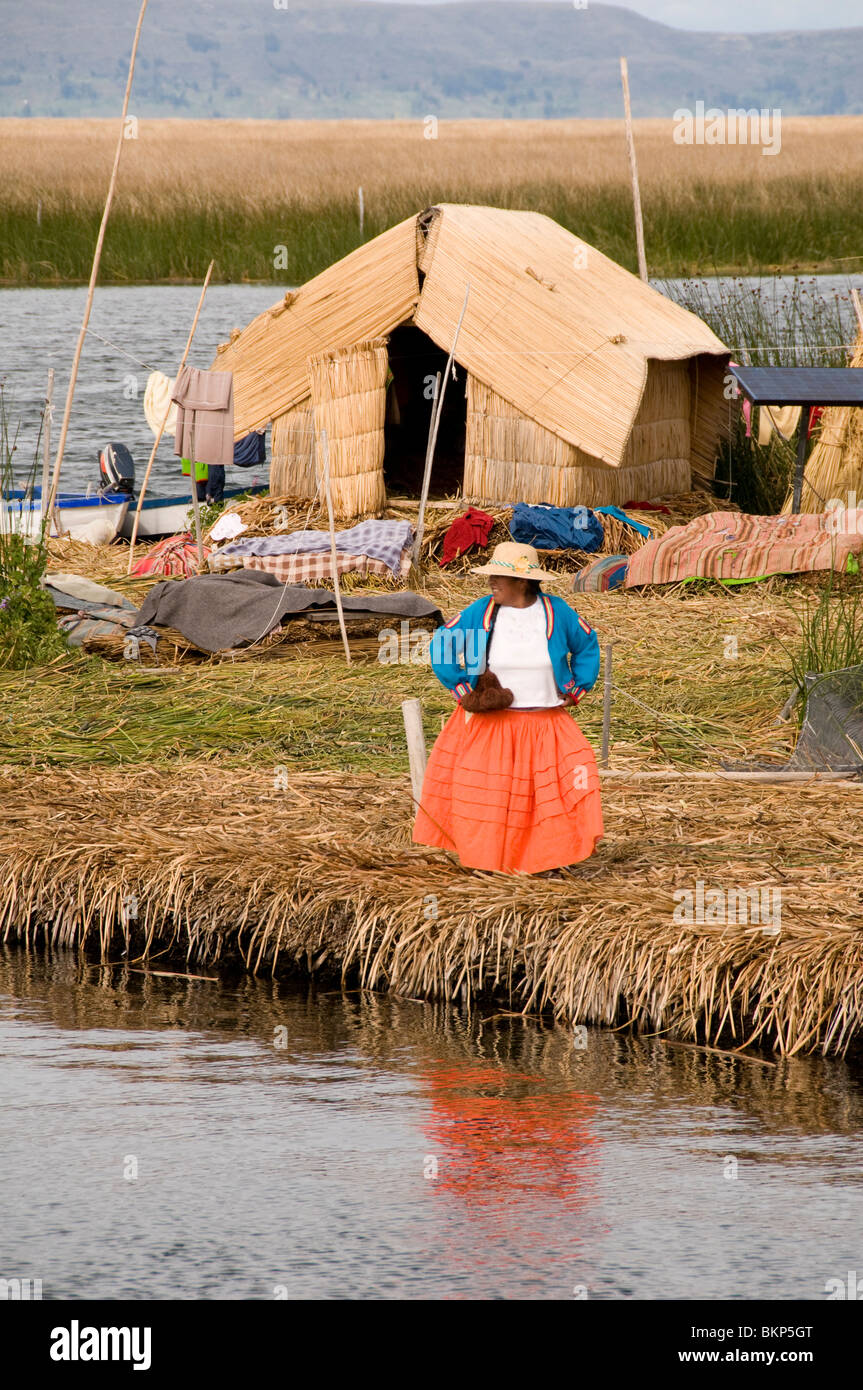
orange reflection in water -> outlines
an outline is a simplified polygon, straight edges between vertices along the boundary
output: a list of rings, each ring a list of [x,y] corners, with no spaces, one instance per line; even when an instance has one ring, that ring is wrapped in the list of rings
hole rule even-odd
[[[449,1192],[479,1207],[494,1206],[519,1193],[550,1198],[577,1198],[580,1179],[593,1167],[598,1140],[590,1125],[599,1104],[596,1097],[585,1093],[547,1090],[546,1078],[482,1064],[429,1068],[422,1073],[432,1090],[431,1108],[425,1127],[431,1154],[437,1161],[436,1189]]]

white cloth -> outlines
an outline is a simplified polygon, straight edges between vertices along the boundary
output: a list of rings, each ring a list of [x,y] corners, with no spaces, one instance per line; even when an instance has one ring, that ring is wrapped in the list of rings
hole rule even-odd
[[[212,528],[209,534],[211,540],[219,541],[225,539],[232,539],[249,528],[235,511],[227,511],[222,514]]]
[[[154,436],[157,435],[164,419],[166,407],[171,403],[165,428],[165,435],[172,435],[176,432],[177,405],[171,401],[175,380],[158,371],[154,371],[149,376],[145,390],[143,403],[145,416]]]
[[[537,599],[527,608],[504,606],[498,607],[491,643],[489,668],[498,678],[502,687],[513,691],[514,699],[511,708],[546,708],[558,706],[564,703],[555,683],[546,632],[546,614],[544,605]]]

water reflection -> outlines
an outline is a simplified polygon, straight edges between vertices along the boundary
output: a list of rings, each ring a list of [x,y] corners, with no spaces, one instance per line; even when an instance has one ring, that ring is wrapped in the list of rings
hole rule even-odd
[[[854,1266],[854,1245],[863,1217],[859,1140],[863,1119],[859,1065],[807,1057],[771,1064],[593,1030],[583,1051],[563,1027],[519,1017],[470,1014],[447,1005],[226,974],[215,980],[180,979],[88,962],[74,953],[0,949],[0,1146],[4,1200],[3,1276],[41,1277],[48,1297],[269,1298],[280,1283],[295,1297],[569,1297],[578,1285],[595,1297],[818,1297],[826,1279]],[[130,1153],[139,1159],[140,1179],[126,1183],[122,1162]],[[727,1181],[727,1155],[739,1164],[739,1181]]]

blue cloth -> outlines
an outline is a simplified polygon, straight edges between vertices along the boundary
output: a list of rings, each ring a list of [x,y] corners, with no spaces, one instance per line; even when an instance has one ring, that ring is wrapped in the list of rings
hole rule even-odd
[[[647,539],[651,539],[652,533],[650,527],[646,525],[633,520],[617,507],[609,505],[595,508],[597,515],[609,515],[613,516],[624,523],[635,529]]]
[[[517,503],[514,508],[509,530],[514,540],[544,549],[579,549],[588,552],[595,551],[602,545],[604,534],[602,524],[594,512],[586,507],[561,508],[543,505],[533,506]]]
[[[257,464],[263,464],[266,460],[265,432],[259,432],[253,431],[234,443],[233,460],[234,466],[243,467],[251,467]]]
[[[440,681],[460,699],[472,688],[484,670],[491,623],[495,604],[493,598],[484,595],[434,632],[430,647],[431,664]],[[577,699],[595,684],[600,666],[599,643],[595,632],[583,618],[562,599],[541,593],[537,599],[545,606],[548,649],[556,685],[562,694],[571,694]]]
[[[413,540],[413,528],[409,522],[390,520],[368,520],[348,529],[335,531],[336,551],[352,555],[363,555],[384,562],[395,575],[399,575],[402,552]],[[218,553],[229,556],[267,556],[286,554],[321,553],[330,551],[330,536],[328,531],[304,530],[288,534],[246,538],[234,541],[223,547]]]

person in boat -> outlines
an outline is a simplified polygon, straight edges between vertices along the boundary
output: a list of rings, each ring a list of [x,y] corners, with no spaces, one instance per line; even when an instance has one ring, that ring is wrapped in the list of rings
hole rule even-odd
[[[507,542],[494,548],[490,562],[472,571],[488,577],[490,591],[435,631],[430,645],[431,666],[439,679],[458,701],[430,755],[412,836],[415,843],[455,850],[465,868],[539,874],[572,865],[590,857],[603,833],[599,777],[593,752],[570,712],[596,682],[600,665],[598,637],[588,623],[562,599],[544,594],[540,582],[556,577],[542,569],[534,547]]]

